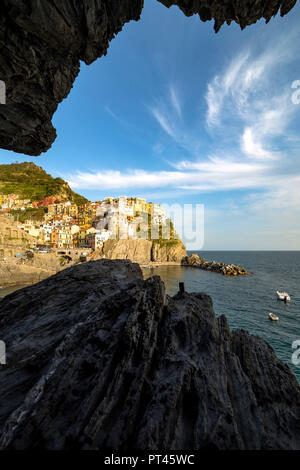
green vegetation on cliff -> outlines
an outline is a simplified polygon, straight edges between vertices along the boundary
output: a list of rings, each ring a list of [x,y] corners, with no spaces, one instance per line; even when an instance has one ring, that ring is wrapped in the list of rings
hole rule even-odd
[[[165,247],[170,247],[175,246],[182,243],[180,239],[176,233],[175,230],[173,223],[171,219],[167,219],[166,223],[165,224],[165,228],[160,222],[158,230],[158,237],[160,238],[154,239],[151,238],[151,215],[148,215],[148,238],[150,241],[151,239],[154,244],[158,244],[160,248]],[[163,237],[167,235],[169,235],[168,239]],[[164,233],[164,228],[166,231],[165,235]]]
[[[56,196],[60,197],[63,202],[68,200],[78,205],[88,202],[87,199],[74,192],[64,180],[60,178],[54,178],[40,167],[31,162],[26,162],[24,163],[17,163],[0,165],[0,194],[18,194],[23,199],[29,199],[33,201],[37,201],[47,197]]]
[[[43,220],[44,216],[47,212],[47,208],[41,207],[37,208],[28,208],[25,210],[11,210],[10,212],[14,217],[15,220],[17,220],[22,223],[25,223],[26,220],[40,221]]]

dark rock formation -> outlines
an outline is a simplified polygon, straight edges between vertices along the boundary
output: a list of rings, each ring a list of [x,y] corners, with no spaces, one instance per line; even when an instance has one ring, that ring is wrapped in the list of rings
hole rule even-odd
[[[0,302],[0,338],[6,342],[7,364],[0,366],[0,448],[5,449],[198,449],[300,449],[300,388],[290,368],[278,360],[273,350],[265,341],[242,330],[230,331],[225,317],[215,318],[210,297],[202,293],[178,295],[172,298],[166,297],[162,281],[156,276],[145,281],[138,266],[128,261],[101,260],[84,264],[61,272],[37,285],[13,293]]]
[[[168,7],[176,5],[183,11],[185,15],[190,16],[197,13],[202,21],[215,20],[214,28],[217,33],[222,26],[226,21],[228,25],[233,21],[239,24],[242,30],[249,25],[254,23],[263,17],[268,23],[272,17],[276,15],[280,9],[280,15],[283,16],[289,12],[295,5],[297,0],[271,0],[267,2],[264,0],[259,0],[255,1],[251,0],[227,0],[223,1],[217,0],[157,0]]]
[[[67,96],[80,69],[80,59],[88,65],[106,53],[111,39],[120,31],[126,22],[139,19],[144,0],[63,0],[2,0],[0,7],[0,79],[5,81],[7,90],[6,105],[0,105],[0,147],[31,155],[37,155],[49,149],[56,137],[56,132],[52,125],[51,120],[58,104]]]
[[[69,93],[80,67],[80,59],[88,65],[106,53],[110,41],[122,28],[125,23],[131,20],[139,20],[144,0],[58,0],[0,0],[0,80],[5,81],[7,90],[6,105],[0,105],[0,147],[31,155],[37,155],[49,149],[56,137],[56,132],[52,125],[51,120],[57,106]],[[242,28],[264,17],[267,21],[281,9],[281,15],[286,14],[295,4],[297,0],[260,0],[254,1],[222,0],[160,0],[165,6],[178,5],[187,16],[197,13],[203,21],[214,18],[216,32],[224,22],[233,20],[239,22]]]

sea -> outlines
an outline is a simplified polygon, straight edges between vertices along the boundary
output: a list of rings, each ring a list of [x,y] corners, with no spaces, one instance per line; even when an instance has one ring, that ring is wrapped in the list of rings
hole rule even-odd
[[[144,278],[159,274],[165,283],[167,294],[172,295],[178,292],[178,282],[184,282],[186,292],[205,292],[212,297],[215,312],[218,317],[225,313],[231,329],[245,329],[251,334],[263,337],[273,348],[280,359],[292,368],[300,383],[300,365],[294,364],[292,358],[293,353],[300,349],[300,342],[297,350],[292,348],[294,342],[300,339],[300,251],[203,251],[195,253],[209,261],[214,261],[237,265],[246,268],[251,274],[244,276],[231,277],[190,267],[176,266],[172,265],[153,268],[143,269]],[[285,303],[277,299],[276,290],[286,290],[291,297],[291,302]],[[0,297],[7,295],[18,288],[11,287],[6,289],[0,289]],[[275,313],[279,318],[278,322],[270,321],[268,317],[269,311]]]
[[[144,278],[155,274],[161,276],[166,286],[167,294],[172,295],[178,292],[180,282],[184,282],[186,292],[204,292],[210,295],[213,301],[214,309],[217,316],[225,314],[231,329],[245,329],[251,334],[264,338],[273,348],[280,359],[292,368],[300,383],[300,366],[293,363],[292,356],[300,347],[300,251],[202,251],[195,253],[209,261],[214,261],[237,265],[246,268],[248,272],[254,272],[250,275],[233,277],[189,267],[173,266],[161,266],[157,268],[144,269]],[[288,292],[291,297],[291,302],[285,303],[277,299],[276,290]],[[268,312],[274,312],[279,318],[278,322],[269,320]],[[296,349],[292,349],[292,344],[299,339],[299,345]],[[300,353],[295,357],[300,359]]]

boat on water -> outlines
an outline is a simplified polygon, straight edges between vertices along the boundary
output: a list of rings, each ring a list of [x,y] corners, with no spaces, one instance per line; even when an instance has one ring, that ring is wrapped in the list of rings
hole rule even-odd
[[[286,292],[275,291],[277,292],[278,299],[281,300],[286,301],[284,302],[289,301],[291,300],[291,299],[288,293]]]
[[[278,321],[279,319],[280,318],[273,313],[271,312],[270,311],[269,315],[268,315],[270,320],[274,321]]]

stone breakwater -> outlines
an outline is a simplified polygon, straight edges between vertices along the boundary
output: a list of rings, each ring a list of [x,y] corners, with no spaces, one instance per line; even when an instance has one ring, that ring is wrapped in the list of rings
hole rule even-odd
[[[219,263],[215,261],[210,262],[205,260],[204,258],[200,258],[197,254],[193,254],[190,256],[185,257],[182,261],[182,265],[187,266],[198,268],[203,270],[217,272],[226,275],[230,276],[245,275],[249,273],[244,267],[240,267],[232,264]]]

